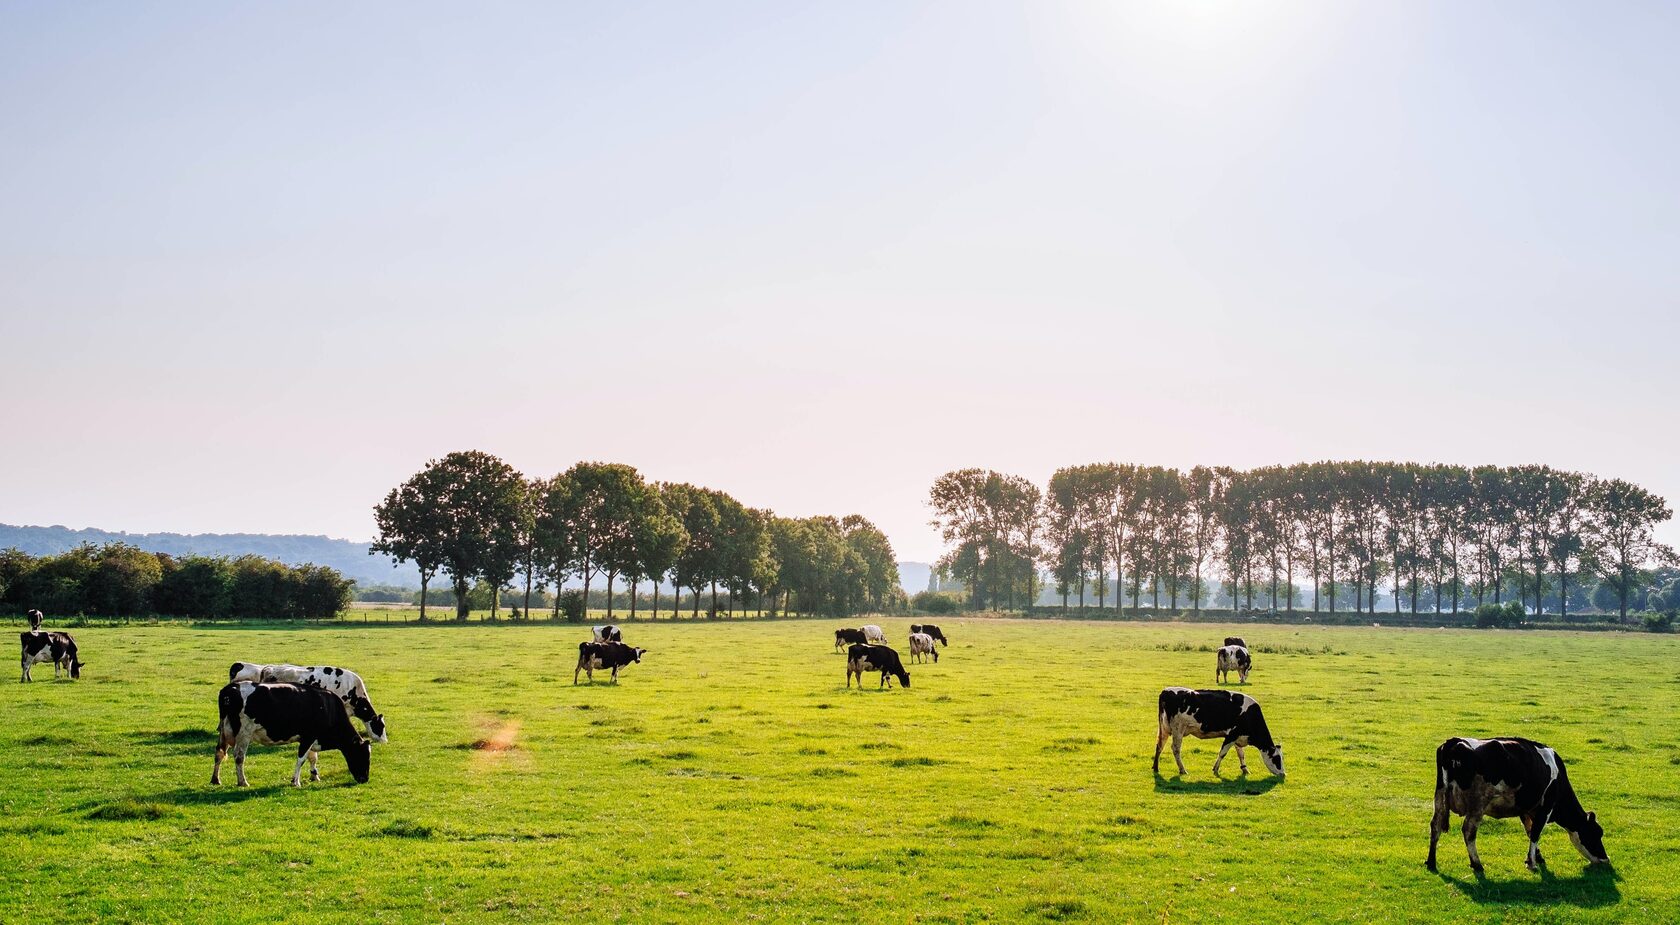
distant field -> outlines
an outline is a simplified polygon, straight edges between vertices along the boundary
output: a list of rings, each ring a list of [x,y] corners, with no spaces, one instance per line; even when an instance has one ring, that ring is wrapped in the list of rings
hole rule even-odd
[[[910,690],[845,690],[830,621],[634,625],[627,639],[652,651],[619,685],[571,686],[578,626],[259,629],[170,625],[76,631],[88,669],[80,682],[0,684],[0,922],[1034,921],[1244,922],[1672,922],[1680,920],[1680,734],[1666,723],[1680,690],[1680,640],[1643,635],[1242,626],[1258,654],[1250,685],[1285,747],[1289,779],[1276,783],[1252,753],[1249,779],[1212,777],[1217,741],[1186,741],[1186,779],[1152,777],[1156,692],[1169,683],[1211,687],[1218,626],[942,619],[954,643],[938,665],[913,666]],[[391,743],[375,747],[371,784],[352,786],[340,755],[322,754],[323,782],[293,790],[290,747],[255,748],[246,765],[254,787],[209,786],[216,692],[234,658],[337,664],[361,670],[390,724]],[[1488,821],[1479,841],[1489,876],[1475,881],[1456,831],[1443,842],[1440,876],[1424,871],[1435,744],[1451,734],[1524,734],[1557,747],[1586,806],[1599,814],[1615,870],[1589,870],[1556,827],[1545,835],[1550,874],[1529,874],[1517,822]],[[890,620],[887,633],[902,652],[908,620]]]

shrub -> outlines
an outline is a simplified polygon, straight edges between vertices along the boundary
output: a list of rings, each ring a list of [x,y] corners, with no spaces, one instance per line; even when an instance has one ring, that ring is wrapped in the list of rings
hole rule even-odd
[[[1672,632],[1677,616],[1680,616],[1674,609],[1663,613],[1655,613],[1645,614],[1643,622],[1646,630],[1655,633],[1667,633]]]
[[[575,589],[567,589],[561,593],[559,601],[560,611],[568,621],[576,623],[584,621],[586,612],[584,596],[581,590]]]
[[[1483,628],[1510,628],[1518,626],[1523,622],[1526,615],[1522,605],[1516,602],[1508,602],[1502,605],[1487,603],[1480,605],[1475,612],[1476,626]]]
[[[936,615],[954,614],[960,610],[960,602],[948,594],[930,591],[924,591],[915,595],[911,602],[914,609],[921,612]]]

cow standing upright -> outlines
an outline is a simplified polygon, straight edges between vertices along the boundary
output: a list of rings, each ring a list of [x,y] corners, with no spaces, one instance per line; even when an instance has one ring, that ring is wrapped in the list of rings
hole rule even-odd
[[[840,651],[846,646],[852,644],[862,644],[868,641],[863,631],[859,629],[842,628],[834,631],[835,650]]]
[[[388,741],[385,719],[374,707],[363,679],[353,670],[330,666],[301,666],[286,664],[261,664],[245,662],[233,662],[229,670],[229,682],[247,681],[266,683],[286,683],[310,685],[326,689],[339,697],[351,717],[361,721],[370,740],[383,744]]]
[[[597,643],[608,642],[622,642],[622,633],[620,627],[610,624],[592,627],[593,635],[593,641]]]
[[[1547,822],[1555,823],[1569,833],[1576,849],[1591,863],[1609,863],[1603,842],[1603,831],[1594,813],[1584,810],[1569,781],[1563,761],[1554,749],[1530,740],[1518,738],[1471,739],[1449,738],[1437,750],[1434,807],[1426,868],[1435,871],[1438,839],[1450,826],[1449,812],[1464,816],[1463,834],[1473,872],[1483,872],[1476,845],[1477,830],[1484,815],[1500,818],[1520,817],[1530,840],[1526,866],[1536,872],[1544,863],[1537,845]]]
[[[248,786],[243,764],[250,744],[299,743],[292,784],[301,787],[301,771],[306,759],[310,766],[310,780],[319,780],[318,751],[323,748],[341,750],[353,777],[359,784],[369,781],[371,745],[354,729],[338,695],[318,687],[283,683],[263,684],[246,681],[228,683],[218,694],[218,741],[211,783],[220,784],[220,768],[228,750],[234,751],[237,785]]]
[[[860,689],[862,685],[862,674],[866,672],[879,672],[881,676],[880,688],[887,687],[889,676],[897,677],[905,689],[911,686],[911,679],[896,650],[884,645],[854,644],[847,651],[847,687],[850,689],[852,678],[856,675]]]
[[[79,659],[76,643],[69,633],[54,631],[29,631],[20,633],[21,653],[21,672],[20,683],[32,682],[32,666],[41,662],[50,661],[54,664],[54,678],[59,678],[61,669],[66,669],[73,680],[80,678],[81,668],[86,666]]]
[[[923,661],[930,655],[936,664],[939,659],[939,654],[932,636],[924,632],[912,632],[908,638],[912,663]]]
[[[1252,664],[1248,649],[1240,645],[1230,644],[1219,649],[1216,656],[1216,684],[1228,682],[1228,675],[1233,670],[1239,672],[1239,682],[1246,684]]]
[[[593,670],[610,669],[612,682],[617,684],[619,669],[633,663],[639,663],[648,650],[633,647],[617,642],[580,642],[579,647],[579,659],[574,672],[574,686],[580,672],[586,673],[589,681],[593,684]]]
[[[912,624],[910,627],[910,633],[924,633],[930,636],[941,644],[947,646],[949,645],[948,640],[939,626],[932,624]]]
[[[44,618],[43,613],[37,609],[30,609],[27,614],[29,619],[31,632],[39,632],[41,628]]]
[[[861,632],[864,634],[866,643],[877,644],[885,644],[886,638],[883,630],[879,625],[869,624],[865,624],[860,627]]]
[[[1272,737],[1257,700],[1245,694],[1223,690],[1195,690],[1177,687],[1163,689],[1158,699],[1159,728],[1153,768],[1159,775],[1159,762],[1164,742],[1171,736],[1173,756],[1181,775],[1187,773],[1181,755],[1181,742],[1185,735],[1206,739],[1223,737],[1224,741],[1213,767],[1216,776],[1228,750],[1235,745],[1241,770],[1247,772],[1243,748],[1251,745],[1258,750],[1267,769],[1280,777],[1284,776],[1282,748]]]

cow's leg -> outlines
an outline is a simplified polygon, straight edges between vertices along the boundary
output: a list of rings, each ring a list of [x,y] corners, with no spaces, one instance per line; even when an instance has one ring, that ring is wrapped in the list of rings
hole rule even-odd
[[[299,748],[297,758],[294,767],[294,774],[292,780],[294,787],[301,787],[301,771],[313,745],[312,741],[305,739],[299,742]]]
[[[1153,770],[1155,774],[1159,775],[1159,762],[1162,750],[1169,735],[1167,727],[1164,722],[1159,727],[1157,741],[1155,749],[1153,765]]]
[[[1483,866],[1480,860],[1476,845],[1476,838],[1481,816],[1467,816],[1466,816],[1462,827],[1463,836],[1471,864],[1472,871],[1479,874],[1483,871]]]
[[[30,662],[26,654],[21,661],[21,670],[20,683],[26,683],[32,681],[30,670]]]
[[[1239,761],[1240,771],[1244,774],[1248,773],[1244,751],[1244,747],[1239,743],[1236,747],[1236,751]]]
[[[574,687],[578,682],[578,675],[583,667],[581,663],[574,670]]]
[[[1180,776],[1187,774],[1187,770],[1182,760],[1181,753],[1183,735],[1175,730],[1172,734],[1172,751]]]
[[[220,785],[220,770],[230,744],[228,739],[219,735],[215,754],[211,784]]]
[[[1436,857],[1439,838],[1450,828],[1446,791],[1444,786],[1437,786],[1434,799],[1434,811],[1431,819],[1429,851],[1425,867],[1432,872],[1437,869]]]
[[[1226,754],[1233,747],[1233,740],[1227,738],[1222,744],[1213,767],[1213,773],[1218,776],[1221,764]]]
[[[611,675],[611,682],[616,685],[618,682],[618,666],[616,665],[612,668]]]
[[[939,660],[939,654],[936,648],[930,650],[934,661],[937,664]]]
[[[315,782],[320,780],[320,775],[318,769],[318,743],[312,743],[308,756],[310,771],[310,781]]]
[[[1529,836],[1530,844],[1527,859],[1527,866],[1532,871],[1538,871],[1544,864],[1538,845],[1545,824],[1538,815],[1524,815],[1522,819],[1523,825]]]
[[[243,766],[249,743],[237,742],[233,748],[236,772],[236,782],[238,787],[245,787],[249,786]]]

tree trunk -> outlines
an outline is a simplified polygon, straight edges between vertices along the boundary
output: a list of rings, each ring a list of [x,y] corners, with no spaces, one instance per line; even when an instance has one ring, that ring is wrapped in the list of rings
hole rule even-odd
[[[631,604],[630,619],[634,620],[637,614],[638,592],[638,582],[632,578],[630,594],[631,596]]]
[[[607,612],[606,617],[608,623],[611,623],[613,618],[614,592],[614,585],[617,573],[616,571],[609,570],[607,573],[608,583],[606,591],[606,608]]]
[[[462,578],[456,578],[453,582],[453,587],[456,595],[457,621],[466,621],[469,615],[468,588],[466,580]]]
[[[422,584],[420,603],[420,614],[419,618],[421,622],[426,622],[428,587],[431,574],[423,571],[421,572]]]
[[[718,610],[717,599],[717,584],[714,579],[711,583],[711,607],[709,617],[715,618]]]

